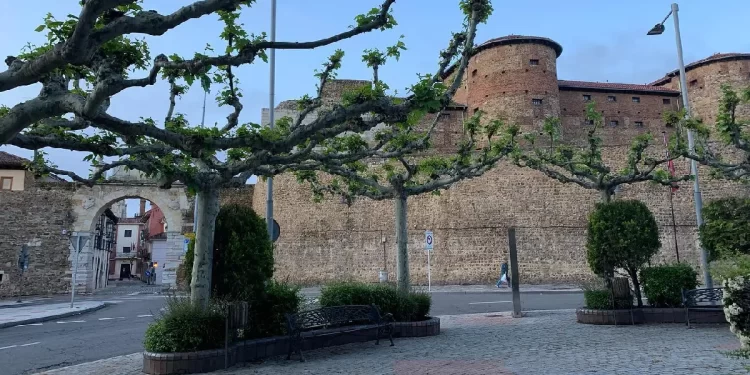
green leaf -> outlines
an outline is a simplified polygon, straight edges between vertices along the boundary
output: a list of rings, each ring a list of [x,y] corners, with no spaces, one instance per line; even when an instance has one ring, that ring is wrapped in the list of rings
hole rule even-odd
[[[46,27],[47,26],[43,24],[41,25],[40,25],[36,28],[35,29],[36,32],[40,32],[44,30]]]

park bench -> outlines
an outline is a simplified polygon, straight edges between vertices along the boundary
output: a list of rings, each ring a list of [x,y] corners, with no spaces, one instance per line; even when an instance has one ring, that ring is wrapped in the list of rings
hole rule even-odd
[[[686,323],[689,329],[690,327],[690,311],[723,311],[723,306],[721,303],[723,296],[723,288],[703,288],[705,289],[682,290],[682,301],[685,308],[686,316]]]
[[[300,362],[304,361],[302,350],[305,339],[323,336],[331,336],[345,334],[355,334],[359,331],[377,329],[376,344],[377,346],[382,335],[387,334],[392,347],[394,345],[392,336],[394,319],[390,313],[381,316],[379,309],[374,305],[348,305],[344,306],[327,307],[290,314],[286,314],[288,335],[289,335],[289,350],[287,359],[290,359],[293,352],[297,352],[300,357]]]

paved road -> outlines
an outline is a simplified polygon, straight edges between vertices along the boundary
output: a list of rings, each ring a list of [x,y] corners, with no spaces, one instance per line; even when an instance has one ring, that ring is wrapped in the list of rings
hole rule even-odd
[[[157,295],[125,296],[105,296],[86,299],[95,300],[110,301],[115,303],[97,311],[63,319],[30,325],[0,329],[0,373],[10,375],[34,373],[43,370],[142,351],[143,336],[147,326],[158,314],[165,301],[163,297]]]
[[[60,367],[138,352],[142,350],[143,336],[147,326],[158,314],[165,301],[162,295],[110,295],[106,296],[81,297],[81,299],[115,302],[101,310],[73,317],[32,325],[0,329],[0,373],[10,375],[27,374]],[[507,311],[512,310],[512,295],[508,293],[462,293],[442,292],[433,294],[433,315],[445,315]],[[583,305],[583,298],[581,292],[561,293],[531,293],[522,293],[522,305],[524,310],[571,309]],[[48,299],[47,303],[66,299],[62,296]]]

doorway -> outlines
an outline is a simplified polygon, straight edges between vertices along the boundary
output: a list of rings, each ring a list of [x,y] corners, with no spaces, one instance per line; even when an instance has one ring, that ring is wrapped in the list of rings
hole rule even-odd
[[[131,270],[130,264],[121,264],[119,279],[119,280],[128,279],[130,278]]]

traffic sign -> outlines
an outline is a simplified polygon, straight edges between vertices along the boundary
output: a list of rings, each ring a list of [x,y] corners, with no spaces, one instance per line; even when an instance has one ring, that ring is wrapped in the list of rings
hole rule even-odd
[[[433,249],[433,244],[434,240],[432,231],[425,231],[425,250],[432,251]]]
[[[276,221],[274,218],[273,225],[273,231],[272,242],[276,242],[278,239],[280,235],[280,226]]]
[[[183,253],[186,253],[188,251],[188,247],[190,242],[190,240],[189,238],[185,238],[183,244]]]

